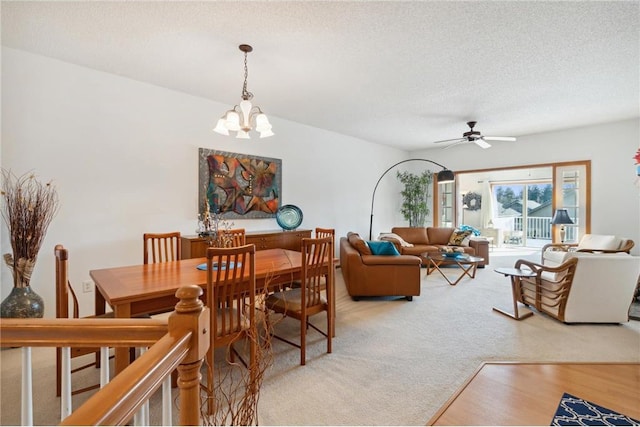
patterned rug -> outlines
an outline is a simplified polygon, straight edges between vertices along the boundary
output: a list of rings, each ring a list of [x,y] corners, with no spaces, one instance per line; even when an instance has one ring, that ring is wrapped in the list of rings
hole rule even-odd
[[[553,419],[550,425],[555,426],[635,426],[640,425],[640,421],[631,418],[624,415],[579,398],[566,393],[564,393]]]

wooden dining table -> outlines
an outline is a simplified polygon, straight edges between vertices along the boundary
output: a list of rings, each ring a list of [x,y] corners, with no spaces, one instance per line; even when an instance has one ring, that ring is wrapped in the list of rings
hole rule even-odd
[[[172,311],[179,300],[174,295],[180,287],[187,285],[198,285],[206,291],[206,271],[198,269],[198,265],[206,263],[206,258],[193,258],[175,261],[91,270],[90,275],[95,283],[95,311],[96,315],[105,313],[107,304],[113,309],[115,318],[126,318]],[[256,290],[264,290],[266,285],[269,289],[275,289],[281,285],[300,279],[302,267],[302,257],[300,252],[284,249],[269,249],[256,252],[255,262]],[[129,365],[129,352],[127,348],[115,348],[115,370],[117,374]],[[331,299],[335,311],[334,260],[332,260],[332,267],[328,273],[329,278],[327,292],[331,292]]]

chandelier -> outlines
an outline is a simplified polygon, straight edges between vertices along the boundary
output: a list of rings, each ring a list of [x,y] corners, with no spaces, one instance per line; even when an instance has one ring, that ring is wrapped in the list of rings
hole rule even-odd
[[[239,48],[244,54],[244,82],[242,92],[242,100],[239,105],[235,105],[232,109],[227,111],[218,121],[213,131],[223,135],[229,135],[229,131],[236,131],[236,138],[245,139],[250,139],[249,131],[254,129],[260,133],[260,139],[274,135],[272,131],[272,127],[267,117],[258,106],[252,105],[251,101],[253,94],[247,90],[247,79],[248,75],[247,58],[247,54],[254,49],[249,45],[241,44]]]

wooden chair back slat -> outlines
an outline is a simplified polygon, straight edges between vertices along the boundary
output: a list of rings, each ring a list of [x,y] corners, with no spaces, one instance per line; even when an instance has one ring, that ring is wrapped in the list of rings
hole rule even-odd
[[[244,228],[239,228],[235,229],[230,229],[225,232],[230,238],[230,243],[232,247],[237,247],[246,245],[246,232]]]
[[[555,267],[550,267],[531,262],[524,260],[518,260],[515,265],[515,269],[525,265],[535,272],[536,276],[530,278],[522,277],[518,277],[516,283],[519,294],[519,300],[524,304],[533,306],[539,311],[547,314],[563,322],[567,302],[570,292],[578,262],[578,258],[571,258],[559,266]],[[543,278],[542,273],[549,273],[556,274],[556,279]]]

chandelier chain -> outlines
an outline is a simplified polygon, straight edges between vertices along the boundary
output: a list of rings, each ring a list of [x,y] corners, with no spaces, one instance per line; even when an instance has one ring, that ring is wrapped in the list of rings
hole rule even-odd
[[[247,52],[244,52],[244,82],[243,87],[242,98],[245,100],[249,100],[253,98],[253,94],[249,92],[248,93],[247,86],[248,73],[247,56]]]

